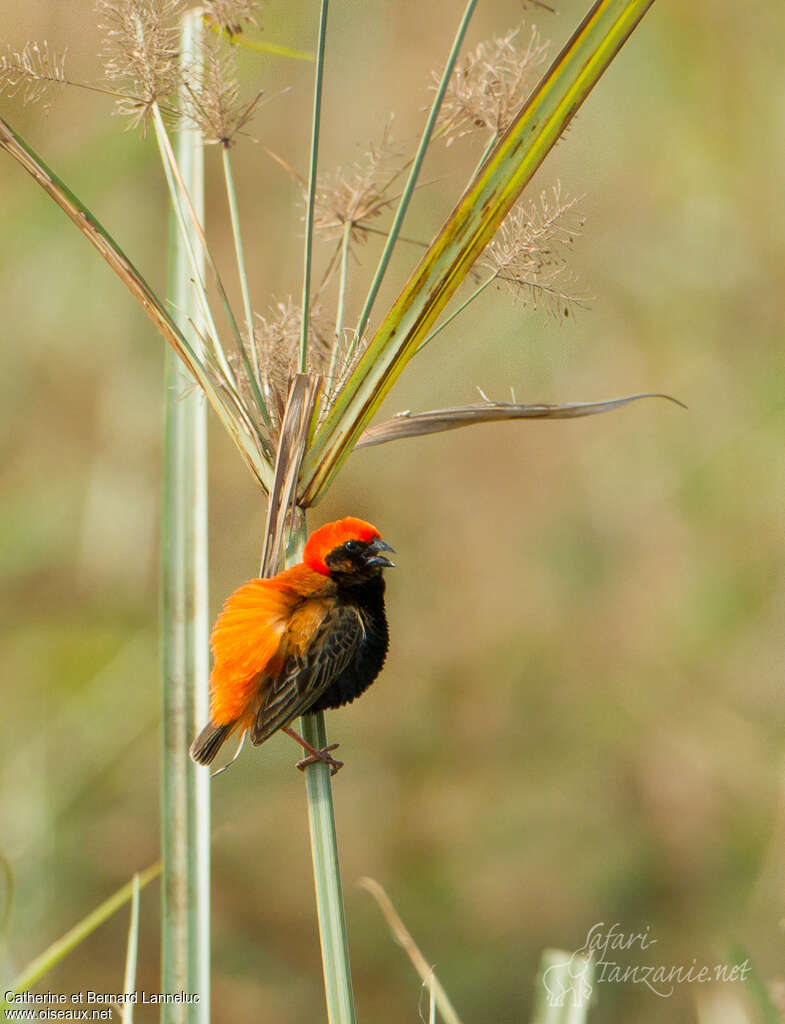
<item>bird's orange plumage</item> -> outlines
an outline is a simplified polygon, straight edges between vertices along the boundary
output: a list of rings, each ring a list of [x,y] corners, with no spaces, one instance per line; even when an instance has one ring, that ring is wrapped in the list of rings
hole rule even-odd
[[[275,681],[286,675],[287,666],[310,660],[324,639],[325,630],[359,629],[359,618],[346,615],[345,609],[338,597],[338,587],[325,560],[330,554],[351,539],[367,545],[380,537],[379,531],[369,523],[352,516],[317,529],[307,540],[302,562],[269,579],[253,579],[240,586],[227,600],[212,632],[211,641],[214,663],[210,678],[210,721],[194,743],[191,751],[197,760],[208,762],[228,736],[237,729],[250,729],[260,716],[270,712],[270,730],[281,727],[290,707],[278,693]],[[295,710],[298,683],[293,697],[291,684],[281,691]],[[258,736],[252,733],[253,742],[260,742],[269,731]]]
[[[307,631],[300,615],[292,622],[294,609],[306,598],[316,596],[329,584],[325,577],[300,563],[270,579],[253,579],[236,590],[227,600],[210,637],[215,662],[210,679],[211,701],[210,718],[217,725],[233,722],[253,710],[252,705],[259,691],[262,673],[269,669],[279,669],[290,647],[301,648]]]

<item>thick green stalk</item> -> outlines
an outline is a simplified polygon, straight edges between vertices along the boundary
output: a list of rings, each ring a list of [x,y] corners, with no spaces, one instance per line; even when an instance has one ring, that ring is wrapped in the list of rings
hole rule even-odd
[[[302,504],[314,504],[326,489],[377,409],[442,312],[558,138],[654,0],[598,0],[477,174],[389,311],[315,437],[303,465]]]
[[[299,355],[299,373],[306,373],[307,339],[310,300],[314,205],[317,175],[321,112],[328,4],[329,0],[321,0],[321,6],[315,75],[311,149],[306,215],[302,301],[302,316]]]
[[[330,769],[325,763],[310,765],[305,772],[311,847],[327,1008],[329,1024],[354,1024],[355,1014],[339,859],[338,854]],[[301,720],[302,737],[316,749],[322,749],[328,745],[323,711],[304,716]]]
[[[161,1011],[161,1024],[206,1024],[209,1020],[209,832],[210,828],[209,771],[192,763],[187,750],[197,728],[207,717],[208,672],[206,410],[202,394],[193,389],[190,376],[174,353],[167,352],[162,550],[162,656],[163,690],[162,811],[162,992],[199,994],[195,1004],[163,1004]],[[191,233],[189,254],[176,218],[172,217],[169,296],[184,335],[191,335],[191,344],[198,349],[202,306],[194,290],[193,273],[203,280],[203,258],[189,223],[184,228]],[[203,149],[198,130],[184,126],[178,137],[177,161],[199,218],[203,219]],[[201,19],[195,10],[184,17],[180,51],[187,62],[198,58]]]

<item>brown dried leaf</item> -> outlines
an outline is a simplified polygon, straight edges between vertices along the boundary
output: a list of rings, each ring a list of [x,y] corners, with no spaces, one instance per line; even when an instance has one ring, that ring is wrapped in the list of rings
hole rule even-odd
[[[274,574],[280,567],[283,551],[283,539],[287,518],[294,514],[297,497],[296,491],[300,467],[307,443],[320,386],[320,378],[314,374],[295,374],[292,380],[281,424],[280,438],[274,466],[275,470],[270,492],[260,575],[266,577]]]
[[[403,413],[390,420],[367,429],[361,436],[354,449],[373,446],[399,439],[441,432],[480,423],[520,419],[567,419],[588,416],[611,411],[643,398],[662,398],[686,408],[679,400],[665,394],[655,393],[640,393],[620,398],[597,402],[554,404],[530,404],[499,402],[485,402],[477,404],[430,411],[414,415]]]

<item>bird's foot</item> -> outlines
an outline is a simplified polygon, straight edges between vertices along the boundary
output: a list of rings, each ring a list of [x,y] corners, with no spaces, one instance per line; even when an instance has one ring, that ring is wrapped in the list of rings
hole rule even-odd
[[[296,767],[302,771],[312,764],[321,763],[327,764],[330,768],[331,776],[334,776],[337,772],[345,763],[332,757],[330,752],[338,747],[339,743],[334,743],[318,750],[314,750],[309,756],[297,762]]]
[[[309,756],[296,763],[296,767],[302,771],[311,765],[325,762],[330,768],[333,777],[344,763],[333,758],[329,752],[339,747],[338,743],[331,744],[321,749],[317,750],[301,736],[289,727],[284,727],[283,731],[298,743],[307,751]]]

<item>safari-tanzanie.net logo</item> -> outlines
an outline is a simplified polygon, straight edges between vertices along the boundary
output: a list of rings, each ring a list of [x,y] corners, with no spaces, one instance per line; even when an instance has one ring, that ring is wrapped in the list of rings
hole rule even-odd
[[[600,922],[589,928],[584,944],[571,954],[554,954],[542,973],[542,982],[549,1005],[557,1007],[565,1006],[586,1007],[596,984],[642,984],[658,997],[669,998],[679,984],[721,984],[745,982],[752,969],[747,959],[739,963],[722,962],[713,964],[699,963],[695,957],[690,963],[677,964],[657,962],[656,951],[651,951],[658,941],[650,935],[650,925],[643,932],[625,933],[618,922],[610,925]]]

